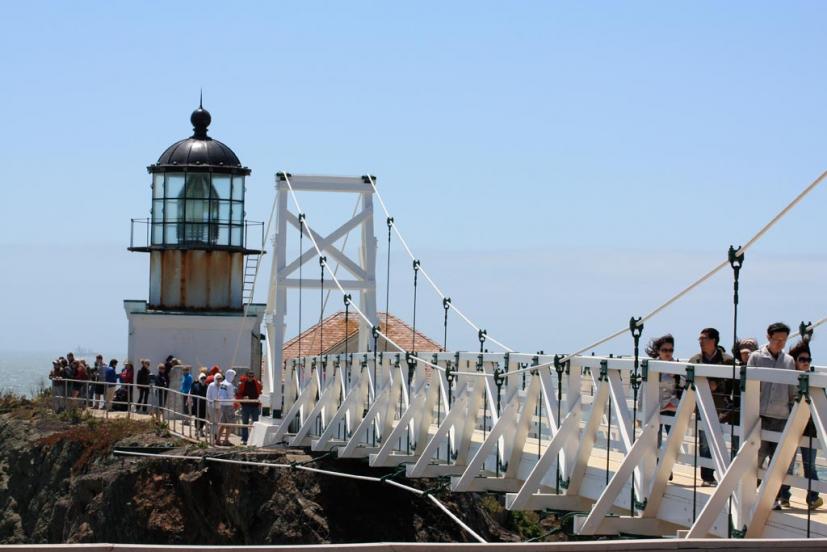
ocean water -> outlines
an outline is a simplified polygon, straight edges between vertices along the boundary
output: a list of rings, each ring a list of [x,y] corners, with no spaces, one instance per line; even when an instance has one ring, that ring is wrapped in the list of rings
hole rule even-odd
[[[0,392],[11,391],[21,395],[30,396],[41,387],[49,386],[49,374],[52,368],[52,361],[60,356],[65,356],[67,352],[1,351],[0,356]],[[94,354],[90,355],[76,355],[76,358],[85,359],[89,364],[94,364]],[[114,358],[122,358],[123,355],[113,355]]]

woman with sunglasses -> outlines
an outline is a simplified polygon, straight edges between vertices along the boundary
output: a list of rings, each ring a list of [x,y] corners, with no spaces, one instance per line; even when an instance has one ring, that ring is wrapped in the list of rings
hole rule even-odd
[[[808,342],[804,340],[797,342],[790,350],[789,353],[795,361],[797,371],[811,372],[812,358]],[[817,481],[816,456],[817,449],[801,446],[800,450],[804,472],[804,477]],[[810,509],[814,509],[823,505],[823,500],[816,491],[809,491],[807,498],[807,504]],[[804,431],[804,437],[816,437],[815,428],[811,417]],[[788,473],[792,472],[792,464]]]
[[[672,416],[675,414],[679,400],[678,395],[679,381],[679,376],[661,372],[659,384],[659,400],[660,414]],[[650,358],[665,361],[674,361],[674,337],[670,334],[665,335],[651,340],[645,350]],[[662,442],[662,432],[658,432],[658,447],[660,447]],[[671,425],[662,424],[668,435]]]

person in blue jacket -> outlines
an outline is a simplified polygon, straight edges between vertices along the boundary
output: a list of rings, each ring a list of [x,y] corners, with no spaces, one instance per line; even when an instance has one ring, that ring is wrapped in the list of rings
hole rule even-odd
[[[111,359],[108,366],[105,370],[104,378],[105,386],[105,390],[104,394],[105,400],[105,409],[110,412],[112,408],[112,403],[118,379],[116,368],[118,363],[117,359]]]

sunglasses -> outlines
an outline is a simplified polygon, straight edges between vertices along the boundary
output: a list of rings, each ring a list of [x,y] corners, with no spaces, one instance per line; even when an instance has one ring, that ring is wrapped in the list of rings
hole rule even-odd
[[[673,353],[675,349],[671,348],[662,348],[658,350],[661,353]]]
[[[811,357],[799,356],[797,359],[798,362],[805,363],[811,363],[812,359]]]

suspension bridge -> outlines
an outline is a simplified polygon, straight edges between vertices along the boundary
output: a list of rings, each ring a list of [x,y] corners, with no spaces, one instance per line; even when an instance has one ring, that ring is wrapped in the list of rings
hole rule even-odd
[[[279,173],[276,178],[276,199],[266,234],[275,223],[266,317],[267,345],[264,381],[273,416],[254,425],[250,443],[263,447],[282,445],[331,452],[341,458],[361,458],[376,468],[396,468],[408,478],[442,478],[453,492],[502,492],[509,510],[551,510],[570,512],[579,535],[631,535],[683,538],[827,538],[827,513],[807,507],[805,496],[809,491],[827,492],[827,483],[787,472],[802,447],[818,449],[817,464],[824,466],[827,443],[827,367],[814,367],[811,372],[660,361],[641,357],[639,343],[645,323],[720,271],[732,268],[734,333],[737,339],[738,278],[747,250],[826,178],[822,173],[743,246],[730,248],[727,258],[655,309],[573,353],[554,354],[515,352],[473,321],[439,288],[404,239],[371,177],[323,177]],[[451,311],[478,334],[479,351],[420,353],[402,348],[383,332],[376,310],[376,240],[373,234],[374,197],[383,210],[388,233],[389,264],[391,236],[395,235],[412,262],[414,277],[414,336],[416,332],[416,286],[420,276],[443,301],[446,350],[448,315]],[[292,358],[282,358],[288,289],[301,292],[317,288],[322,296],[321,321],[328,291],[341,296],[346,323],[351,316],[359,322],[358,347],[333,356],[308,350]],[[354,214],[326,237],[316,232],[298,200],[297,192],[357,194]],[[758,409],[761,383],[787,384],[797,391],[783,432],[762,431]],[[728,378],[741,393],[738,421],[720,423],[709,379]],[[661,375],[677,376],[685,385],[675,413],[663,414],[658,406]],[[604,358],[587,354],[600,345],[624,335],[632,336],[634,355]],[[352,258],[336,243],[356,229],[361,232],[359,254]],[[782,483],[792,486],[791,507],[777,512],[771,508]],[[757,464],[762,440],[779,443],[766,468]],[[299,256],[288,260],[286,244],[288,226],[298,232]],[[699,468],[713,468],[717,484],[704,487],[698,477]],[[799,333],[810,334],[827,319],[801,324]],[[305,278],[302,266],[315,262],[317,278]],[[698,454],[703,434],[708,440],[710,458]],[[810,418],[816,428],[815,436],[803,436]],[[379,338],[390,345],[389,351],[378,351]],[[348,280],[337,275],[340,266],[349,273]],[[662,426],[672,426],[664,437]]]

